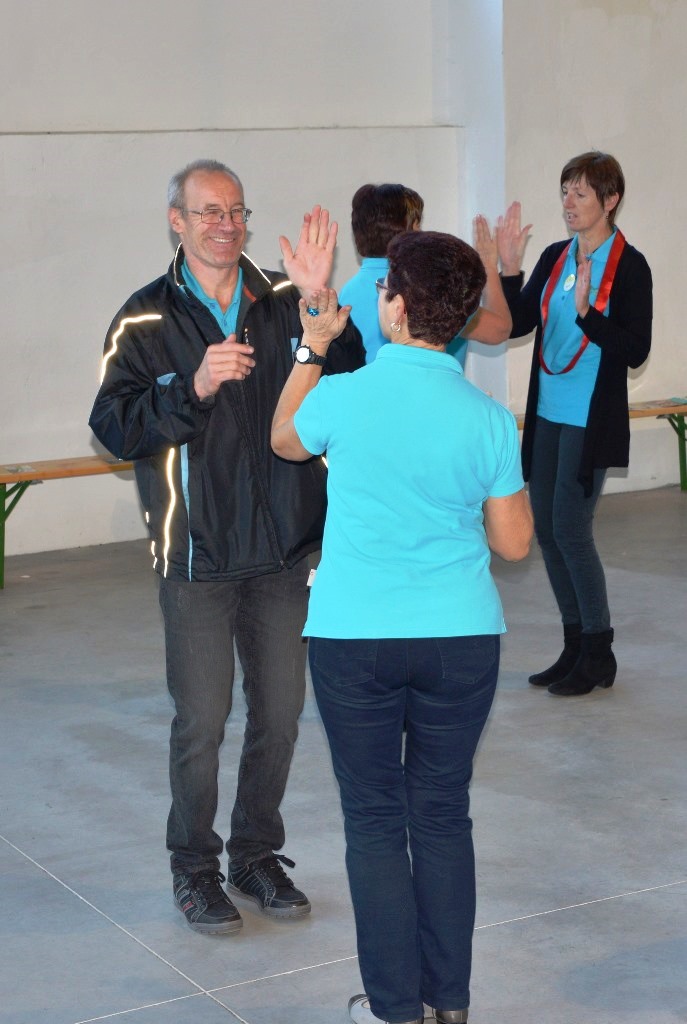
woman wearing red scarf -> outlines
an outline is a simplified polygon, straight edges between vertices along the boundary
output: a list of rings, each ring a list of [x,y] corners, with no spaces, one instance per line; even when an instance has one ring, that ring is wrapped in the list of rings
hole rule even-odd
[[[497,223],[496,236],[504,291],[513,319],[512,338],[536,332],[523,438],[523,476],[528,481],[537,537],[564,626],[564,651],[550,668],[530,676],[529,682],[559,696],[581,695],[613,684],[617,665],[611,647],[613,639],[604,572],[593,539],[593,516],[607,468],[628,466],[630,441],[627,388],[627,367],[638,368],[647,358],[651,344],[652,280],[648,264],[614,224],[625,186],[621,167],[614,157],[594,150],[567,161],[560,175],[564,219],[573,239],[552,244],[543,252],[524,288],[521,266],[531,224],[521,228],[520,203],[513,203]]]

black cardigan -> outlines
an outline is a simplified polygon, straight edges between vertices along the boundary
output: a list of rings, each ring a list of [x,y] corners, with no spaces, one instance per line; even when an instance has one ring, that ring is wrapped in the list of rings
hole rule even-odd
[[[592,490],[594,469],[628,466],[630,437],[627,388],[627,368],[638,368],[648,357],[651,342],[652,306],[652,279],[650,269],[643,255],[631,245],[626,244],[621,255],[610,294],[608,318],[591,306],[585,318],[577,317],[576,323],[590,340],[601,348],[601,355],[597,377],[591,399],[581,459],[577,478],[588,496]],[[524,480],[529,480],[539,392],[539,354],[542,342],[541,296],[558,257],[568,242],[563,240],[550,246],[543,252],[524,288],[523,274],[501,277],[502,284],[513,320],[512,337],[520,337],[536,330],[523,436],[522,455]]]

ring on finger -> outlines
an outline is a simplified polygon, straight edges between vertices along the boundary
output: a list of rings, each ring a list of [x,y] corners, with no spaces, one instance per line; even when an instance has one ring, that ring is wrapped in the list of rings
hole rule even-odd
[[[316,308],[309,305],[305,308],[309,316],[315,317],[319,315],[319,309]]]

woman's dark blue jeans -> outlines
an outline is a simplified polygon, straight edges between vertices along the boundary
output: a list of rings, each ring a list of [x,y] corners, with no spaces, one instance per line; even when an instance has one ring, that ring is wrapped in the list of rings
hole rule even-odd
[[[593,531],[594,514],[605,476],[605,469],[595,470],[592,495],[585,497],[582,485],[577,480],[585,434],[584,428],[555,423],[537,416],[534,438],[529,489],[537,539],[542,552],[547,572],[564,625],[581,625],[583,632],[594,634],[610,629],[610,619],[604,571],[594,542]]]
[[[310,666],[317,701],[331,749],[334,772],[339,783],[346,835],[346,860],[356,924],[360,971],[373,1013],[387,1022],[401,1022],[423,1017],[423,1003],[448,1010],[468,1007],[475,906],[475,871],[468,789],[475,751],[493,701],[499,662],[499,635],[440,638],[360,640],[310,639]]]
[[[218,871],[223,840],[213,827],[218,804],[219,752],[231,707],[234,676],[234,640],[243,670],[247,712],[244,740],[239,764],[237,794],[231,818],[231,836],[227,844],[230,860],[238,865],[272,853],[283,845],[285,838],[280,810],[298,730],[297,721],[304,705],[306,645],[301,636],[307,609],[307,559],[290,569],[233,582],[184,582],[160,579],[160,602],[165,622],[167,682],[176,710],[170,736],[170,777],[172,800],[167,829],[167,846],[171,853],[172,872]]]

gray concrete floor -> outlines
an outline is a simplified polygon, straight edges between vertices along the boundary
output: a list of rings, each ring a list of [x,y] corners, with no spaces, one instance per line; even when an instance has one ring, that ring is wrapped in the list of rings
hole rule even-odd
[[[195,935],[172,904],[164,831],[168,802],[166,751],[171,708],[164,685],[161,627],[146,543],[137,542],[10,558],[0,604],[2,806],[0,821],[1,1024],[84,1024],[100,1020],[141,1024],[345,1024],[347,997],[360,990],[351,911],[345,879],[340,813],[326,747],[312,698],[308,698],[285,805],[289,854],[298,864],[293,876],[312,898],[312,917],[289,925],[270,922],[247,910],[242,933],[221,939]],[[670,489],[603,497],[598,516],[599,545],[606,565],[617,638],[618,676],[614,689],[575,699],[557,699],[526,685],[526,675],[547,665],[559,652],[559,626],[538,552],[521,565],[495,565],[511,631],[505,639],[498,698],[477,759],[472,801],[478,864],[478,917],[474,948],[471,1024],[662,1024],[687,1020],[685,756],[685,606],[687,495]],[[238,706],[223,749],[219,830],[226,829],[242,725]]]

